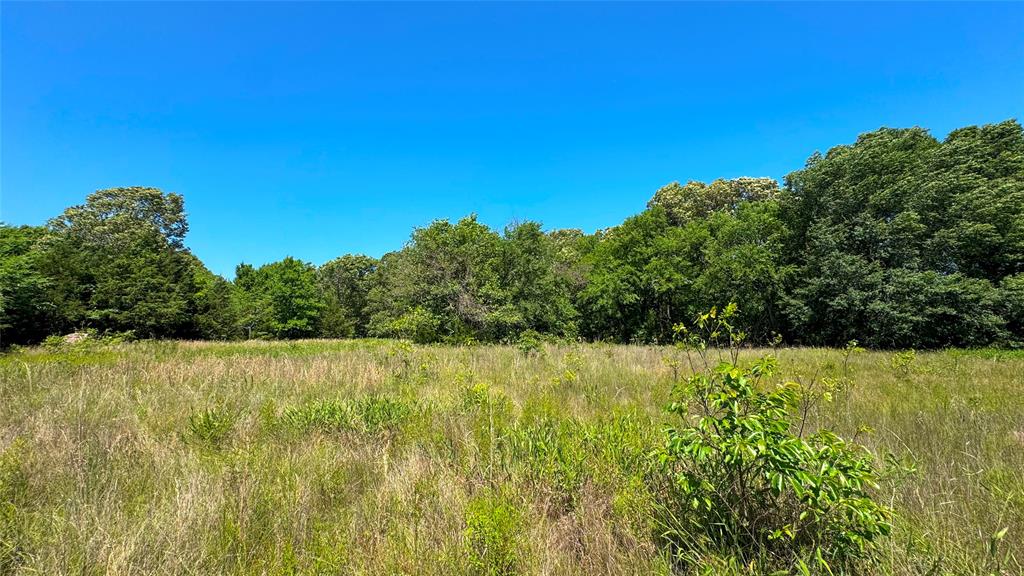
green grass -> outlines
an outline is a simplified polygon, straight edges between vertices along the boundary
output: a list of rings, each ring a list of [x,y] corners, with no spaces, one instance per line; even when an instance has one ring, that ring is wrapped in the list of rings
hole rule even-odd
[[[0,356],[0,574],[669,574],[674,568],[659,544],[644,472],[670,418],[663,409],[673,382],[670,348],[598,345],[544,346],[538,355],[502,346],[461,347],[417,346],[388,341],[301,341],[237,343],[148,342],[56,350],[28,348]],[[917,353],[907,366],[893,365],[891,352],[856,353],[849,362],[854,385],[812,414],[812,418],[898,462],[875,496],[896,510],[894,534],[881,545],[877,574],[1022,574],[1024,568],[1024,354],[985,350]],[[782,349],[778,353],[784,377],[809,379],[843,363],[842,350]],[[674,569],[708,574],[743,573],[746,569],[710,554],[699,565]]]

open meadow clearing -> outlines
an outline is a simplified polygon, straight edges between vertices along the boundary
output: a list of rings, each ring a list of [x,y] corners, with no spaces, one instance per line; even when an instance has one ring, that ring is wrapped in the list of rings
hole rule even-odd
[[[666,437],[663,428],[679,420],[664,409],[676,379],[684,380],[689,368],[675,348],[592,344],[546,344],[529,351],[511,346],[420,346],[385,340],[289,342],[84,344],[18,349],[0,358],[0,574],[671,574],[674,566],[659,535],[658,494],[651,480]],[[992,351],[949,351],[909,354],[802,348],[744,350],[740,363],[774,352],[781,367],[767,387],[787,379],[813,380],[843,371],[850,382],[810,408],[809,418],[869,447],[883,470],[874,497],[894,510],[892,535],[879,541],[875,574],[1021,574],[1024,561],[1024,354]],[[700,562],[676,570],[728,573],[730,563],[709,552]]]
[[[0,576],[1024,576],[1024,33],[1024,2],[436,2],[0,2]]]

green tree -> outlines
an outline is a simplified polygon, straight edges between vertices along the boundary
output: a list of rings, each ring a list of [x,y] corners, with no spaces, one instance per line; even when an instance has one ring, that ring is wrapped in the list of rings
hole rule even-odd
[[[1024,132],[1015,120],[999,124],[956,130],[941,143],[922,129],[883,129],[860,136],[854,145],[833,147],[826,155],[812,155],[804,168],[789,175],[782,199],[784,219],[792,233],[787,250],[797,268],[787,311],[793,333],[810,342],[834,345],[855,337],[869,345],[886,347],[980,345],[1004,339],[1007,320],[1000,315],[997,288],[1003,278],[1021,271],[1024,261]]]
[[[197,260],[193,263],[194,279],[196,290],[194,297],[194,317],[197,334],[202,339],[227,340],[237,338],[242,335],[241,324],[234,286],[222,277],[211,272]]]
[[[49,233],[41,242],[40,269],[50,280],[51,299],[63,313],[55,328],[62,329],[90,327],[102,330],[131,331],[146,337],[174,337],[188,335],[193,329],[191,313],[192,297],[195,291],[190,255],[182,244],[188,229],[182,196],[165,193],[153,188],[132,187],[101,190],[88,196],[85,204],[71,207],[48,223]]]
[[[362,337],[368,335],[369,314],[367,308],[367,299],[371,284],[371,277],[378,265],[377,259],[361,255],[345,255],[321,266],[317,272],[318,281],[325,298],[325,306],[321,323],[322,335],[335,338],[344,337]]]
[[[659,206],[664,208],[669,219],[674,225],[682,225],[695,220],[703,219],[717,212],[734,212],[742,203],[774,199],[779,194],[778,182],[770,178],[760,178],[742,177],[729,180],[719,179],[707,184],[697,181],[691,181],[684,185],[673,182],[659,189],[648,203],[648,208]]]
[[[379,336],[389,336],[398,334],[397,323],[404,315],[418,308],[417,317],[429,316],[436,319],[438,337],[455,341],[489,336],[496,326],[512,323],[505,315],[505,293],[498,281],[496,268],[501,241],[500,236],[476,220],[476,216],[468,216],[454,225],[445,220],[436,221],[427,227],[415,230],[408,244],[400,251],[388,254],[381,260],[375,280],[368,297],[371,314],[370,333]]]
[[[999,313],[1007,321],[1008,337],[1013,345],[1020,347],[1024,345],[1024,273],[1005,277],[1000,284],[999,297]]]
[[[316,269],[313,265],[291,257],[287,257],[280,261],[264,265],[257,269],[245,264],[236,267],[236,285],[241,292],[237,301],[238,313],[242,327],[247,337],[301,338],[314,336],[318,333],[320,316],[325,304],[317,280]]]
[[[559,262],[558,245],[542,229],[538,222],[525,222],[506,226],[501,245],[502,249],[496,271],[502,288],[505,292],[503,298],[507,303],[509,317],[517,319],[503,330],[498,331],[493,335],[502,339],[514,336],[527,329],[552,334],[567,335],[575,333],[576,314],[570,299],[570,288],[556,272]]]
[[[581,291],[586,287],[589,270],[589,260],[588,256],[594,249],[598,242],[598,234],[588,235],[577,229],[561,229],[550,231],[548,235],[553,245],[554,256],[553,271],[558,280],[567,290],[571,303],[576,302]]]
[[[746,203],[738,209],[735,215],[725,212],[714,213],[706,222],[707,240],[703,247],[701,272],[696,282],[698,307],[723,306],[731,301],[743,303],[737,314],[739,324],[749,327],[751,339],[762,342],[785,330],[784,313],[787,285],[792,275],[792,266],[786,265],[785,249],[789,231],[779,217],[779,205],[773,201]]]
[[[39,341],[47,335],[52,314],[57,312],[48,298],[49,282],[39,269],[36,245],[45,233],[45,228],[26,226],[13,227],[0,222],[0,348],[13,344]]]
[[[676,227],[671,224],[664,208],[656,206],[601,234],[598,242],[588,256],[589,272],[586,287],[580,292],[578,304],[583,334],[592,338],[625,341],[666,341],[671,338],[673,324],[690,315],[696,300],[695,280],[699,276],[703,245],[707,240],[707,229],[701,226]]]

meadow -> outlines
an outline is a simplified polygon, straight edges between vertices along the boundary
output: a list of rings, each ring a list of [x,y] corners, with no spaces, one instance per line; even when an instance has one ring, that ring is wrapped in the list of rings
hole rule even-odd
[[[235,343],[168,341],[21,348],[0,356],[0,574],[597,574],[746,573],[747,568],[713,553],[692,566],[675,565],[661,542],[647,475],[673,416],[664,409],[673,386],[689,369],[672,347],[548,343],[527,350],[511,346],[421,346],[393,340],[303,340]],[[1003,351],[857,352],[818,348],[744,349],[742,361],[774,353],[780,362],[779,379],[811,380],[842,368],[851,382],[811,409],[809,420],[868,446],[885,472],[873,496],[894,510],[892,534],[879,543],[873,574],[1024,574],[1024,353]]]

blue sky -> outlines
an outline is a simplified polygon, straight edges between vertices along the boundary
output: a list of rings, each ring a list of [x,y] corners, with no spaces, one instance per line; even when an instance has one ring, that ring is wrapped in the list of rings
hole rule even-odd
[[[12,224],[39,224],[99,188],[142,184],[184,194],[192,228],[186,244],[216,272],[231,277],[238,261],[259,264],[292,255],[318,264],[347,252],[375,255],[400,248],[414,226],[476,212],[483,222],[499,228],[512,219],[541,220],[547,228],[601,229],[641,210],[653,192],[668,181],[766,175],[779,178],[802,165],[808,156],[882,126],[924,126],[940,137],[961,125],[995,122],[1024,115],[1024,4],[691,4],[539,3],[361,4],[339,3],[3,3],[0,65],[0,219]]]

